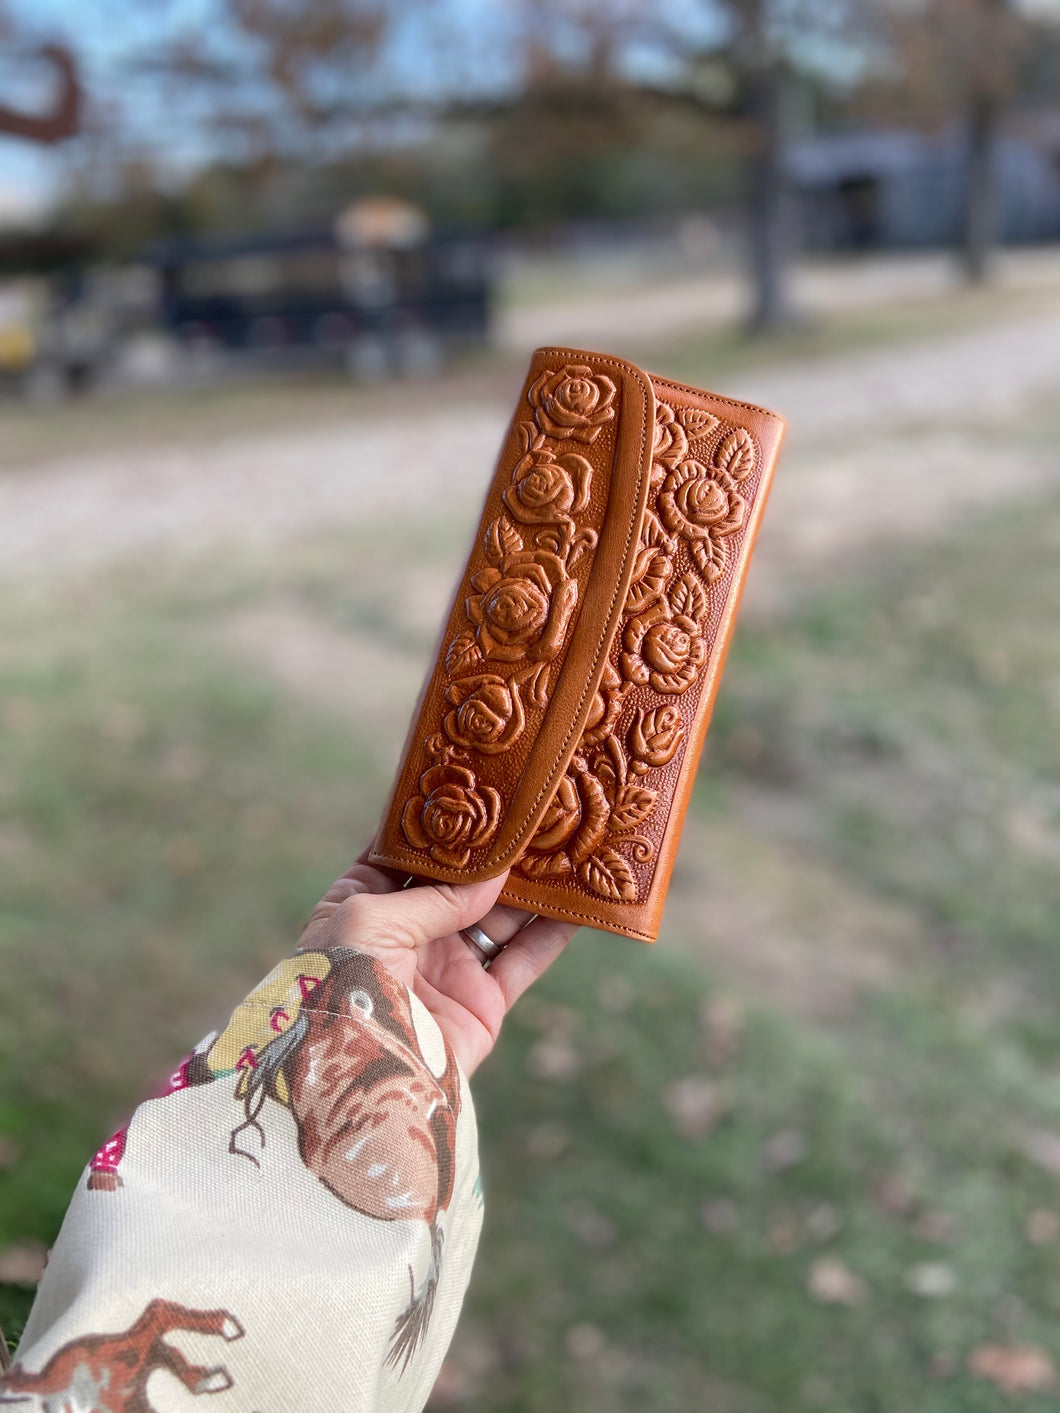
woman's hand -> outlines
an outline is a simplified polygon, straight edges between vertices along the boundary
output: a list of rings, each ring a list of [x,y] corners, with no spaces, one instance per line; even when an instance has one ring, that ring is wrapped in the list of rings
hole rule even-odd
[[[328,891],[313,912],[299,942],[300,948],[319,950],[345,945],[377,958],[420,999],[437,1022],[468,1077],[496,1042],[503,1018],[518,997],[559,957],[576,929],[573,925],[556,922],[495,903],[507,875],[484,882],[461,885],[430,883],[405,887],[406,876],[367,863],[363,856]],[[491,939],[508,945],[486,970],[459,930],[477,922]]]

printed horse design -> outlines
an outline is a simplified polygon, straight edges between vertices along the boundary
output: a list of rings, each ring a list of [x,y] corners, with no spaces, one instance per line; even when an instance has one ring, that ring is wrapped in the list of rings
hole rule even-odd
[[[377,1220],[421,1219],[432,1234],[429,1270],[418,1291],[410,1269],[410,1306],[397,1320],[388,1362],[406,1368],[424,1335],[431,1315],[440,1271],[442,1243],[439,1215],[447,1210],[453,1193],[456,1127],[461,1105],[459,1071],[448,1045],[444,1072],[437,1078],[426,1063],[417,1038],[407,990],[387,969],[361,953],[335,950],[327,954],[328,970],[285,1029],[257,1051],[245,1071],[241,1090],[249,1127],[254,1125],[266,1095],[288,1104],[296,1121],[300,1154],[308,1169],[344,1204]]]
[[[154,1299],[129,1329],[121,1333],[86,1335],[70,1341],[54,1354],[37,1374],[27,1371],[19,1362],[0,1380],[0,1404],[16,1404],[38,1398],[43,1413],[153,1413],[146,1390],[149,1377],[159,1369],[172,1373],[192,1395],[223,1392],[234,1385],[226,1367],[194,1365],[163,1338],[174,1330],[221,1336],[227,1343],[243,1337],[244,1329],[227,1310],[195,1310],[167,1300]]]

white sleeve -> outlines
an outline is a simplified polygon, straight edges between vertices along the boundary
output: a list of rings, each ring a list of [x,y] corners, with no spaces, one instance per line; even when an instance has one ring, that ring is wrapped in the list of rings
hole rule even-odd
[[[437,1026],[419,1001],[379,963],[356,951],[304,952],[278,966],[233,1014],[225,1030],[204,1040],[173,1074],[165,1094],[141,1104],[128,1125],[99,1150],[79,1185],[50,1258],[13,1367],[0,1384],[0,1403],[46,1413],[414,1413],[424,1406],[453,1333],[470,1274],[482,1220],[475,1120],[467,1083]]]

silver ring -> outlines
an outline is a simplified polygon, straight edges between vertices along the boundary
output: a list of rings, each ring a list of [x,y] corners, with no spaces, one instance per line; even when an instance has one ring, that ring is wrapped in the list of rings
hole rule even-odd
[[[507,944],[497,942],[491,938],[477,925],[471,925],[460,930],[460,934],[473,950],[479,954],[479,958],[484,966],[492,962],[504,949]]]

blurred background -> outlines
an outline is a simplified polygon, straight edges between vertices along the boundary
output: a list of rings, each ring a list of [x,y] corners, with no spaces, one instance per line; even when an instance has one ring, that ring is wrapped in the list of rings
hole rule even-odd
[[[656,948],[586,933],[520,1007],[477,1083],[487,1199],[487,1229],[464,1315],[431,1408],[592,1413],[894,1413],[1056,1408],[1060,1379],[1060,12],[1057,0],[297,0],[5,0],[0,33],[0,1322],[16,1337],[80,1166],[150,1085],[290,946],[311,905],[372,832],[530,349],[542,342],[583,344],[781,412],[790,430]]]

